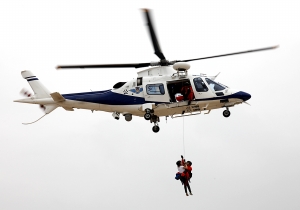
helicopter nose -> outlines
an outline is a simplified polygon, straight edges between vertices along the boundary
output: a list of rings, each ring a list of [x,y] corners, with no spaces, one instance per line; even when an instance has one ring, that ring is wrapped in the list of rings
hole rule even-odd
[[[239,98],[243,100],[244,101],[246,101],[250,99],[251,97],[251,95],[245,92],[241,91],[239,93],[238,91]]]

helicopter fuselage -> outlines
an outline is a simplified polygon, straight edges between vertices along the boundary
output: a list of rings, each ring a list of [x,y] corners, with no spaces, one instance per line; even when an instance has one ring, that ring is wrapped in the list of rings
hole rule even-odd
[[[203,74],[197,75],[188,75],[187,70],[175,72],[171,67],[161,66],[144,70],[138,73],[138,77],[127,82],[119,82],[114,85],[112,89],[101,91],[96,91],[66,94],[61,94],[57,92],[51,92],[45,88],[36,76],[31,71],[22,71],[21,73],[24,79],[26,79],[34,91],[34,95],[28,94],[28,98],[15,100],[15,102],[38,104],[44,109],[45,115],[50,113],[58,107],[61,107],[68,111],[74,111],[74,109],[85,109],[95,111],[99,111],[112,112],[115,119],[119,119],[120,115],[124,115],[126,121],[131,121],[133,116],[143,116],[147,120],[154,123],[153,132],[159,132],[158,122],[161,116],[181,117],[190,115],[201,114],[202,111],[206,111],[205,115],[213,109],[226,108],[223,113],[224,117],[229,117],[230,113],[228,108],[246,101],[251,98],[251,95],[245,92],[235,90],[214,81],[217,76],[207,76]],[[187,101],[182,90],[186,87],[188,87],[190,97]]]
[[[155,67],[144,72],[140,72],[138,77],[127,82],[121,83],[120,87],[114,88],[110,90],[68,94],[61,94],[67,100],[60,104],[73,108],[120,113],[124,115],[129,114],[139,116],[144,116],[145,112],[142,105],[147,104],[153,108],[155,115],[160,116],[173,116],[184,113],[191,113],[198,112],[226,107],[230,107],[248,100],[251,96],[247,93],[234,90],[224,85],[214,82],[214,77],[210,77],[205,75],[178,75],[171,67]],[[180,101],[176,100],[175,95],[180,94],[183,83],[189,83],[193,90],[194,97],[189,106],[187,101]],[[173,74],[159,75],[161,73],[166,73],[168,72]]]

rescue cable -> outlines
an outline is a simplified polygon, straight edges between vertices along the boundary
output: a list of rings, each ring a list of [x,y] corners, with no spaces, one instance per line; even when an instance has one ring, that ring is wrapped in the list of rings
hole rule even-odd
[[[183,154],[185,158],[185,148],[184,135],[184,116],[183,119]]]

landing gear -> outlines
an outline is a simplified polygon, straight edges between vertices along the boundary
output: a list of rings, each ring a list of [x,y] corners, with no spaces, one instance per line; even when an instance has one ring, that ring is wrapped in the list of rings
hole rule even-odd
[[[152,109],[147,108],[146,110],[145,108],[145,113],[144,117],[146,120],[150,120],[154,112]]]
[[[227,109],[223,111],[223,116],[227,118],[228,117],[230,116],[230,111],[228,109],[227,107]]]
[[[120,116],[120,113],[118,112],[113,112],[113,114],[112,115],[114,119],[119,120]]]
[[[154,112],[154,110],[152,109],[147,108],[146,110],[145,108],[145,112],[149,114],[153,114]]]
[[[153,121],[154,125],[152,129],[154,133],[155,133],[159,132],[160,128],[159,129],[158,122],[160,121],[158,116],[156,115],[152,115],[151,119],[150,120],[151,124]]]
[[[132,115],[130,114],[125,114],[124,116],[126,121],[128,121],[128,122],[132,120]]]
[[[150,123],[154,123],[154,126],[152,128],[153,132],[155,133],[159,132],[160,128],[159,129],[158,122],[160,121],[158,116],[156,115],[154,115],[154,110],[152,109],[147,108],[146,110],[145,108],[145,112],[144,116],[145,120],[150,120]]]
[[[149,113],[145,113],[144,117],[146,120],[150,120],[151,118],[151,114]]]
[[[154,133],[160,132],[159,131],[160,129],[158,125],[154,125],[152,129]]]

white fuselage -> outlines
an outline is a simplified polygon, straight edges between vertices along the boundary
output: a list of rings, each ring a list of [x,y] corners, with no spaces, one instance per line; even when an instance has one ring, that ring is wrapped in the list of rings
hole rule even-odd
[[[138,73],[138,77],[127,82],[121,83],[110,90],[68,94],[62,94],[61,100],[56,98],[51,94],[47,97],[38,97],[34,96],[26,99],[16,100],[16,102],[31,103],[33,104],[50,105],[57,107],[62,107],[69,111],[73,111],[74,108],[110,112],[116,112],[124,115],[129,114],[139,116],[144,116],[144,112],[145,108],[152,108],[157,116],[172,116],[184,113],[199,113],[204,110],[208,111],[224,107],[230,107],[248,100],[251,96],[244,92],[234,90],[213,81],[215,77],[208,77],[204,75],[196,75],[180,74],[169,67],[154,67]],[[180,93],[184,83],[189,83],[193,91],[194,95],[193,99],[190,104],[185,100],[177,101],[175,95]],[[40,81],[29,71],[24,71],[22,74],[32,87],[39,88]]]

